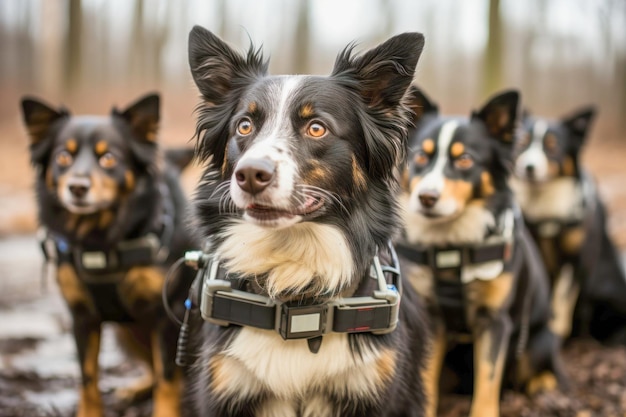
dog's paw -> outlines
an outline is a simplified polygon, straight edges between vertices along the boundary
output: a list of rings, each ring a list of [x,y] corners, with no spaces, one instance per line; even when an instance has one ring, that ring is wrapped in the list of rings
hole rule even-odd
[[[530,379],[526,387],[528,395],[532,396],[540,392],[548,392],[556,390],[559,386],[558,381],[556,377],[553,373],[548,371],[544,371]]]
[[[135,381],[132,385],[125,387],[119,387],[115,389],[113,395],[117,401],[123,404],[131,404],[148,398],[152,395],[153,383],[152,377],[145,375]]]

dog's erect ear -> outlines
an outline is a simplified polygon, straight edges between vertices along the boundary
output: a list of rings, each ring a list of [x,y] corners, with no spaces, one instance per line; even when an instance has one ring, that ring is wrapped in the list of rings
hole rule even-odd
[[[183,171],[192,161],[194,157],[194,148],[171,148],[164,151],[165,158],[168,163],[174,167],[179,171]]]
[[[358,82],[359,91],[365,102],[369,107],[385,112],[395,110],[404,96],[413,78],[416,66],[424,46],[424,36],[419,33],[404,33],[393,37],[376,47],[356,57],[351,57],[355,45],[350,45],[341,52],[337,57],[332,75],[337,76],[346,75],[354,77]]]
[[[267,73],[268,62],[263,60],[260,50],[255,51],[252,44],[246,57],[235,51],[213,33],[200,26],[194,26],[189,35],[188,44],[188,58],[193,79],[208,106],[221,104],[229,98],[232,93],[242,86],[246,85],[254,79]]]
[[[150,143],[156,143],[160,117],[160,96],[156,93],[151,93],[142,97],[129,106],[125,110],[119,111],[115,108],[111,111],[113,115],[121,117],[127,121],[135,138]]]
[[[596,110],[594,106],[589,106],[572,113],[572,114],[561,119],[564,125],[568,128],[572,135],[572,136],[579,146],[584,142],[592,122],[596,114]]]
[[[42,163],[52,144],[51,128],[56,121],[69,116],[69,112],[63,108],[56,110],[35,98],[31,97],[24,97],[21,102],[23,120],[28,132],[30,139],[30,143],[31,159],[33,163]]]
[[[485,125],[490,136],[499,140],[505,143],[513,143],[515,133],[519,120],[520,96],[519,92],[514,90],[510,90],[501,93],[493,97],[478,111],[472,113],[472,119],[477,119],[482,121]]]
[[[411,85],[407,93],[407,104],[413,113],[412,121],[414,126],[417,126],[421,119],[428,114],[433,114],[435,115],[439,113],[438,105],[431,100],[415,85]]]

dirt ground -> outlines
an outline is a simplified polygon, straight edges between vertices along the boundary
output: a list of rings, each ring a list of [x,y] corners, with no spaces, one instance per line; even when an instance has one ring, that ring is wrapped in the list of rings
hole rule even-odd
[[[69,333],[69,318],[54,282],[50,280],[44,286],[41,277],[42,259],[35,236],[35,210],[31,186],[32,178],[24,142],[0,140],[0,244],[0,417],[72,416],[77,399],[78,372],[73,341]],[[590,340],[577,340],[564,350],[564,359],[571,384],[570,391],[546,393],[530,398],[518,393],[506,392],[502,402],[502,417],[626,417],[626,348],[601,346]],[[626,189],[624,185],[626,143],[605,140],[601,143],[588,145],[584,161],[599,180],[600,190],[609,206],[611,234],[622,250],[626,250]],[[135,405],[121,404],[114,395],[115,388],[126,385],[142,374],[142,370],[122,356],[115,345],[109,328],[105,328],[100,364],[101,370],[100,386],[107,409],[106,417],[146,417],[150,415],[151,404],[149,399]],[[469,409],[469,399],[465,397],[445,397],[442,402],[440,415],[444,417],[466,416]],[[185,177],[186,190],[194,187],[197,170]],[[6,138],[8,131],[0,125],[0,138]]]

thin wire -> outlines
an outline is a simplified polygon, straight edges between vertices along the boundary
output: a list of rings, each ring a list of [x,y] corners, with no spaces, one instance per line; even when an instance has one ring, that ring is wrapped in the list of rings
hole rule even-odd
[[[171,308],[167,296],[168,288],[168,284],[170,280],[174,273],[178,271],[185,261],[185,258],[181,257],[170,267],[166,275],[162,290],[162,300],[164,308],[169,318],[179,326],[182,326],[183,322],[177,317]]]

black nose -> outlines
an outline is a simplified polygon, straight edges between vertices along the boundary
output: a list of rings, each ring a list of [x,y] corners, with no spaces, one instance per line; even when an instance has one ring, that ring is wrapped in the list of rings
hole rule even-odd
[[[257,194],[263,191],[273,180],[275,172],[275,165],[273,162],[266,159],[246,159],[239,163],[235,172],[235,176],[237,183],[242,190],[251,194]]]
[[[526,166],[526,172],[527,176],[531,178],[533,177],[535,172],[535,168],[534,165],[530,164]]]
[[[437,202],[440,197],[439,193],[435,191],[424,191],[420,193],[418,197],[422,206],[426,208],[432,208]]]
[[[73,178],[68,181],[68,187],[70,192],[74,197],[78,198],[82,198],[86,195],[89,190],[90,186],[90,180],[87,178]]]

